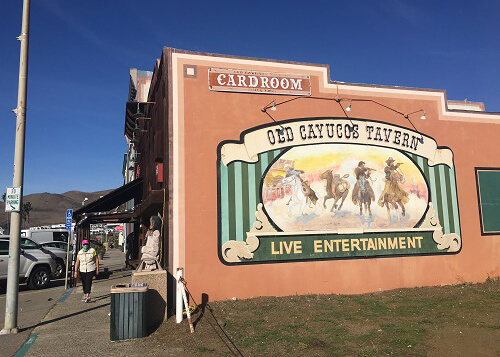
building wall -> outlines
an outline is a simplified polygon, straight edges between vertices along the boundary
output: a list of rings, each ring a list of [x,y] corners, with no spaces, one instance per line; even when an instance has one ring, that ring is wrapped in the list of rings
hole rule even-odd
[[[171,106],[169,117],[172,123],[169,133],[172,139],[172,158],[170,163],[172,202],[171,260],[168,264],[173,272],[179,267],[185,268],[185,277],[196,297],[205,292],[213,300],[235,297],[244,298],[267,295],[276,296],[313,293],[360,293],[398,288],[484,281],[487,277],[500,276],[500,241],[497,235],[481,236],[481,230],[475,172],[475,167],[500,167],[500,159],[492,153],[493,145],[499,133],[500,116],[486,113],[470,113],[447,111],[445,93],[436,91],[329,83],[328,67],[208,56],[174,51],[165,49],[163,61],[168,61],[171,67]],[[449,253],[364,258],[277,262],[269,261],[258,264],[245,264],[252,259],[242,259],[242,264],[229,264],[221,259],[219,203],[220,199],[218,176],[218,147],[229,140],[238,141],[244,131],[270,124],[272,120],[260,110],[274,100],[280,102],[293,97],[278,95],[209,91],[209,68],[224,68],[310,75],[312,96],[327,98],[371,99],[406,114],[424,108],[428,120],[419,120],[420,114],[410,117],[420,132],[436,141],[439,147],[451,149],[453,156],[460,223],[461,248],[457,251]],[[272,114],[278,122],[295,118],[344,118],[344,114],[336,102],[322,100],[302,99],[278,107]],[[350,115],[354,118],[385,123],[412,129],[410,124],[402,115],[370,102],[355,102]],[[374,203],[373,209],[381,209]]]
[[[148,97],[153,72],[140,70],[134,68],[130,70],[129,98],[129,102],[130,101],[146,102]]]

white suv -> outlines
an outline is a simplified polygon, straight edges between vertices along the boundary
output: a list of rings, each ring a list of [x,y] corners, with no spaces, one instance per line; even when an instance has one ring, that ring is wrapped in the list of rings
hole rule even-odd
[[[51,275],[55,273],[56,269],[56,262],[53,256],[42,250],[39,244],[27,238],[21,238],[21,249],[19,273],[19,278],[26,281],[29,288],[32,289],[41,289],[47,287],[50,281]],[[0,238],[0,283],[5,283],[7,276],[9,249],[9,239],[8,238]]]
[[[58,279],[65,277],[66,264],[67,256],[67,243],[60,241],[55,241],[51,242],[40,243],[40,246],[43,251],[48,253],[52,255],[56,262],[56,271],[53,276],[53,278]]]

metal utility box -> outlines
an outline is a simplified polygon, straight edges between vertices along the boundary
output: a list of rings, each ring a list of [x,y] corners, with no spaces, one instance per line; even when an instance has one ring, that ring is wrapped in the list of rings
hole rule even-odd
[[[111,286],[111,307],[110,330],[110,339],[113,341],[145,337],[147,333],[146,308],[146,302],[148,287],[146,283],[133,283],[131,284],[120,284]]]

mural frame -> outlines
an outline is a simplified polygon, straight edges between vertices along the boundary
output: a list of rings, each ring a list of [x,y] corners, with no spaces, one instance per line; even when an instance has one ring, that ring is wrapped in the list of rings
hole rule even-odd
[[[451,252],[443,251],[435,253],[391,254],[371,256],[356,256],[336,257],[316,258],[309,260],[293,259],[289,259],[262,261],[243,260],[238,262],[228,262],[223,258],[221,199],[221,175],[222,147],[227,144],[243,144],[245,135],[260,129],[264,129],[290,123],[304,121],[327,120],[345,120],[345,117],[300,117],[280,121],[277,123],[268,123],[249,128],[241,132],[239,140],[224,140],[219,143],[217,147],[217,158],[216,162],[217,180],[217,254],[221,263],[228,266],[249,265],[258,264],[295,263],[299,262],[304,263],[318,261],[345,260],[360,259],[387,258],[410,257],[420,256],[453,255],[460,253],[463,247],[463,241],[460,236],[460,246],[458,250]],[[261,175],[261,180],[259,184],[259,197],[262,197],[262,192],[264,183],[263,179],[273,164],[283,155],[291,149],[295,147],[307,146],[312,144],[301,144],[294,145],[282,150],[267,166]],[[261,225],[253,230],[259,230],[268,223],[277,232],[283,232],[279,226],[272,220],[263,206],[262,213],[265,217],[259,218],[259,212],[256,212],[257,220],[254,225]],[[420,167],[410,155],[405,150],[394,149],[407,157],[419,170],[424,179],[428,189],[428,203],[432,203],[433,196],[430,189],[428,179]],[[412,130],[408,128],[400,125],[364,118],[347,118],[349,119],[364,122],[376,123],[406,130]],[[434,210],[428,205],[423,215],[413,227],[419,227],[426,219],[429,214],[435,215]],[[460,208],[458,204],[458,188],[457,177],[454,175],[457,204],[458,218],[458,225],[460,228]],[[356,143],[351,143],[358,145],[373,146],[385,148],[386,146],[374,144]],[[437,149],[448,149],[453,155],[453,150],[447,146],[437,146]],[[332,233],[325,232],[317,235],[331,236]],[[231,162],[246,163],[242,160],[235,160]],[[400,230],[394,230],[394,232],[403,232]],[[431,208],[433,212],[428,212]],[[388,234],[392,231],[387,230]],[[453,159],[453,168],[455,167]]]

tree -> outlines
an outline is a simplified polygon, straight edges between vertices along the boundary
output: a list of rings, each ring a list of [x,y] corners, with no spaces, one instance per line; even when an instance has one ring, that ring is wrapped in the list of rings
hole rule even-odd
[[[6,199],[6,193],[3,193],[2,195],[2,199],[5,203]]]
[[[25,224],[26,227],[26,220],[28,224],[29,222],[29,218],[30,212],[33,208],[31,202],[27,201],[29,202],[23,203],[21,213],[22,213],[22,217]]]

